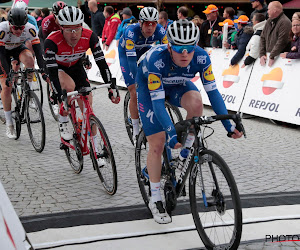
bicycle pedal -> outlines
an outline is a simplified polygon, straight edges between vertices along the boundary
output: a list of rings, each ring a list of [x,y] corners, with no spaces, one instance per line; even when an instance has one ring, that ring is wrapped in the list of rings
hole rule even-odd
[[[68,148],[65,144],[61,143],[60,144],[60,150],[66,150]]]

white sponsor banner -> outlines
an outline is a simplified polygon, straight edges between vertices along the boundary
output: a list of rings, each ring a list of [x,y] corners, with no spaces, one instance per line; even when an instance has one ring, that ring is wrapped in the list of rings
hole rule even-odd
[[[267,66],[268,60],[266,66],[261,66],[259,60],[256,61],[254,67],[253,72],[251,75],[244,102],[243,103],[241,111],[250,114],[263,117],[287,122],[300,125],[300,101],[299,97],[300,89],[300,76],[299,72],[300,66],[300,59],[288,59],[276,58],[275,62],[272,67]]]
[[[107,51],[106,50],[104,51],[105,59],[108,65],[112,75],[112,77],[116,78],[118,87],[119,86],[126,87],[122,74],[119,61],[118,49],[116,45],[116,40],[113,40]],[[87,73],[89,80],[95,81],[98,82],[104,82],[101,75],[100,71],[95,61],[91,52],[92,51],[86,52],[89,56],[90,60],[92,64],[92,67]],[[100,41],[101,49],[103,50],[103,46],[101,42]]]
[[[29,243],[26,240],[26,234],[24,229],[11,203],[8,197],[4,188],[0,181],[0,239],[0,249],[10,250],[11,249],[16,249],[20,250],[24,249],[29,249],[30,247]]]

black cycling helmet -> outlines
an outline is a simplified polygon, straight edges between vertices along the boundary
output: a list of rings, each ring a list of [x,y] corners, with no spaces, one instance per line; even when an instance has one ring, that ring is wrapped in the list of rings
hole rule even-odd
[[[7,19],[11,25],[19,26],[23,26],[24,25],[28,22],[28,18],[27,14],[24,9],[16,8],[12,8],[8,13],[8,17]]]
[[[58,1],[53,4],[52,9],[53,13],[57,16],[60,10],[67,6],[68,5],[64,2],[62,1]]]

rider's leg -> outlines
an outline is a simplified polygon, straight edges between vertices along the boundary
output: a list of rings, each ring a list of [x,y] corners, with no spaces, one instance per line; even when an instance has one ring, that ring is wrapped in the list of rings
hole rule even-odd
[[[130,93],[129,111],[130,111],[133,128],[133,135],[134,141],[139,132],[139,117],[138,113],[137,102],[136,89],[134,84],[129,86],[128,85],[128,89]]]
[[[20,54],[19,56],[19,60],[25,65],[25,68],[30,68],[34,69],[34,60],[32,52],[28,49],[24,49]],[[33,73],[29,73],[27,77],[28,77],[28,83],[31,89],[32,89],[33,86],[32,85]]]

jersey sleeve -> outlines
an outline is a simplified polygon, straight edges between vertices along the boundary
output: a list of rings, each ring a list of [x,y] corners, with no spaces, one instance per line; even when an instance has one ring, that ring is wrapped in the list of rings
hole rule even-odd
[[[126,29],[124,37],[125,43],[125,48],[127,59],[128,64],[130,69],[130,71],[133,75],[135,78],[137,71],[137,56],[135,46],[135,41],[137,40],[138,34],[135,33],[134,29],[133,29],[130,27]],[[135,26],[134,24],[133,27]]]
[[[94,57],[94,59],[100,71],[102,77],[105,83],[111,83],[111,77],[112,79],[111,73],[105,59],[104,54],[100,46],[100,42],[98,37],[97,36],[93,31],[90,38],[90,47]]]
[[[158,27],[159,29],[158,33],[160,42],[162,44],[167,44],[168,42],[166,32],[163,26],[159,25]]]
[[[212,69],[212,67],[210,59],[207,53],[203,50],[204,51],[200,54],[196,55],[197,64],[199,65],[199,71],[204,88],[209,98],[211,104],[214,111],[217,115],[224,114],[228,114],[225,104],[221,95],[217,88],[214,75]],[[225,128],[228,132],[233,132],[234,128],[229,120],[222,120],[222,123]]]
[[[28,25],[27,35],[26,33],[26,38],[27,38],[31,41],[32,45],[37,44],[41,43],[40,42],[38,35],[38,32],[34,25],[30,24],[26,24]]]

